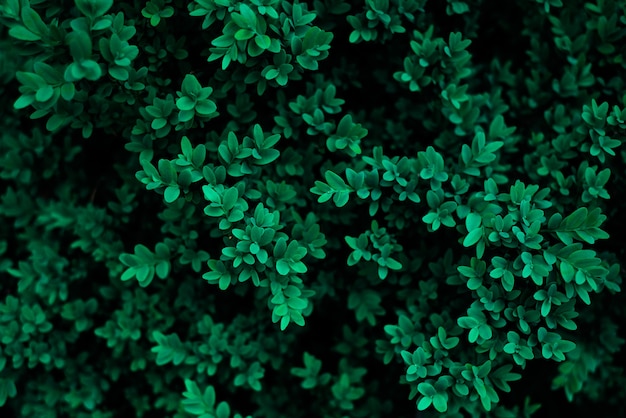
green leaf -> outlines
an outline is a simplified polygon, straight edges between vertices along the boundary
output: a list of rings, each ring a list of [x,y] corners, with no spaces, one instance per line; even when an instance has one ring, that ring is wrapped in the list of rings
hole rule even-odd
[[[193,151],[193,148],[189,139],[186,135],[181,138],[181,151],[185,158],[190,159],[191,156]]]
[[[195,107],[196,113],[201,116],[208,116],[212,114],[217,110],[217,106],[213,101],[209,100],[201,100]]]
[[[163,260],[156,265],[156,270],[155,268],[156,273],[159,278],[163,279],[167,278],[170,272],[171,266],[170,262],[166,260]]]
[[[201,85],[197,79],[193,74],[187,74],[184,79],[182,85],[182,93],[187,96],[191,96],[193,97],[199,94],[202,89]]]
[[[445,394],[439,393],[438,393],[432,398],[433,402],[433,405],[438,412],[443,413],[447,411],[447,400]]]
[[[124,68],[117,66],[109,66],[108,71],[109,75],[115,79],[121,81],[125,81],[129,79],[129,71]]]
[[[9,377],[7,378],[0,378],[0,407],[5,405],[8,398],[14,398],[17,394],[17,390],[13,379]]]
[[[171,362],[175,365],[180,365],[187,356],[185,347],[184,346],[176,333],[165,335],[158,331],[154,331],[152,335],[157,345],[150,350],[157,354],[156,363],[158,365],[164,365]]]
[[[16,71],[15,75],[19,82],[25,86],[27,86],[33,90],[37,90],[44,87],[49,84],[41,77],[37,74],[28,72]]]
[[[269,68],[268,66],[267,72],[266,70],[264,76],[267,80],[271,80],[279,76],[279,74],[280,74],[278,70],[274,68]]]
[[[61,87],[61,96],[64,100],[69,101],[70,101],[74,98],[75,92],[75,87],[73,83],[64,83]]]
[[[99,31],[104,30],[110,27],[112,23],[112,21],[107,19],[102,19],[97,21],[92,25],[91,29],[94,31]]]
[[[28,41],[36,41],[41,40],[41,36],[38,35],[30,31],[23,26],[17,25],[9,29],[9,35],[19,40]]]
[[[569,229],[575,229],[581,227],[585,221],[586,217],[587,217],[588,211],[586,207],[580,207],[564,219],[563,222],[567,227]]]
[[[432,401],[433,401],[431,397],[422,397],[419,401],[417,405],[417,407],[419,411],[423,411],[427,409],[432,403]]]
[[[104,15],[113,5],[113,0],[75,0],[75,3],[78,9],[87,17],[93,20]]]
[[[92,44],[90,36],[86,32],[82,31],[74,31],[67,35],[67,42],[69,45],[71,54],[75,62],[80,62],[87,59],[91,58],[92,52]]]
[[[98,80],[101,77],[102,73],[100,66],[96,61],[92,60],[85,60],[80,63],[81,68],[82,66],[84,76],[87,80],[94,81]]]
[[[234,35],[235,40],[240,41],[244,41],[252,38],[256,35],[255,34],[252,30],[247,29],[243,28],[245,29],[239,29]]]
[[[224,401],[221,401],[216,409],[216,418],[229,418],[230,416],[230,406]]]
[[[255,41],[258,46],[262,49],[267,49],[270,47],[271,43],[271,39],[269,36],[265,35],[260,35],[255,37]]]
[[[469,247],[477,243],[481,239],[483,234],[483,230],[481,226],[479,228],[471,230],[464,239],[463,244],[463,246],[468,247]]]
[[[194,109],[196,102],[189,97],[188,96],[184,96],[182,97],[177,99],[176,101],[176,105],[179,110],[185,111],[189,111]]]
[[[165,189],[164,194],[164,198],[167,203],[172,203],[176,201],[180,195],[181,191],[179,187],[176,185],[172,185],[174,186],[169,186]]]
[[[307,70],[314,71],[318,70],[319,65],[317,61],[312,57],[308,55],[298,55],[296,58],[297,62],[301,65],[301,67]]]
[[[47,26],[43,21],[37,12],[30,7],[24,7],[21,14],[22,20],[27,29],[31,32],[38,35],[42,36],[46,34],[49,30]]]
[[[160,15],[156,14],[150,17],[150,22],[151,26],[156,27],[160,23],[161,19]]]
[[[59,130],[63,125],[64,125],[69,121],[64,116],[57,114],[53,114],[48,120],[46,124],[46,129],[51,132],[55,132]]]
[[[182,402],[183,407],[186,412],[193,415],[202,416],[213,416],[215,401],[216,403],[216,395],[213,386],[208,386],[202,394],[196,383],[188,379],[185,379],[186,392],[182,392],[185,398]]]
[[[349,199],[349,193],[345,191],[341,191],[336,193],[333,195],[333,201],[337,207],[342,207],[346,205],[348,203]]]
[[[284,259],[281,259],[276,262],[276,271],[281,275],[288,275],[290,271],[289,263]]]
[[[235,205],[237,201],[239,196],[238,193],[238,189],[234,187],[233,187],[226,190],[223,196],[222,205],[223,203],[224,210],[228,211],[232,209]]]
[[[348,190],[349,190],[349,188],[346,183],[345,183],[341,177],[332,171],[328,170],[325,174],[325,178],[327,182],[330,187],[337,191]]]
[[[30,105],[35,101],[35,96],[31,94],[27,95],[23,95],[18,98],[14,104],[14,108],[17,109],[21,109],[25,108]]]
[[[232,34],[225,34],[213,39],[211,42],[212,45],[219,48],[228,48],[233,44],[235,40]],[[225,58],[228,57],[226,54]]]
[[[256,16],[250,7],[244,3],[240,3],[239,7],[240,7],[239,11],[249,28],[252,28],[256,26],[257,22]]]
[[[54,94],[54,89],[50,86],[46,86],[44,87],[39,89],[35,95],[35,99],[39,102],[43,103],[46,102],[51,99]]]

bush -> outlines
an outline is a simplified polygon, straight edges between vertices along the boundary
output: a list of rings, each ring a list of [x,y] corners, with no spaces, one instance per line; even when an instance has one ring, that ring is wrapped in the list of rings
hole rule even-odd
[[[626,127],[625,63],[626,18],[624,1],[368,0],[364,1],[182,0],[5,0],[0,6],[0,178],[0,412],[7,417],[381,417],[523,417],[562,414],[568,403],[578,413],[601,406],[615,416],[625,416],[624,331],[626,304],[621,294],[622,220],[626,153],[620,149]]]

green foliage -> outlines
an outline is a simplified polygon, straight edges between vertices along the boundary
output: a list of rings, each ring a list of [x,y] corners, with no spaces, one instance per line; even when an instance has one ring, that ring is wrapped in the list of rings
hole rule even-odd
[[[190,380],[185,380],[185,384],[187,391],[182,393],[185,398],[182,402],[184,410],[193,416],[197,416],[205,418],[211,417],[220,418],[227,418],[231,417],[231,412],[229,404],[224,401],[219,402],[216,406],[216,394],[213,386],[207,386],[203,393],[199,388],[196,383]],[[235,413],[232,418],[242,418],[242,415]]]
[[[340,0],[289,1],[285,0],[71,0],[7,0],[0,3],[0,295],[0,416],[42,417],[172,416],[176,418],[313,417],[377,418],[415,416],[521,417],[596,413],[600,405],[611,416],[626,416],[623,324],[626,313],[620,271],[625,252],[620,237],[626,167],[626,105],[623,50],[625,1],[482,1],[368,0],[359,4]],[[548,383],[570,403],[558,403]]]
[[[319,374],[323,362],[306,352],[305,351],[303,356],[304,364],[304,368],[296,367],[291,368],[291,374],[304,379],[301,383],[302,388],[307,389],[311,389],[319,385],[327,385],[330,380],[331,376],[329,373],[325,373]]]
[[[209,87],[202,87],[194,75],[188,74],[183,81],[181,91],[176,93],[179,97],[176,101],[176,106],[179,110],[178,119],[181,122],[191,122],[196,115],[202,118],[209,118],[217,116],[217,107],[214,102],[209,99],[213,89]]]
[[[169,247],[165,244],[159,242],[154,253],[142,244],[136,244],[133,255],[124,253],[120,255],[120,261],[124,266],[128,267],[124,272],[120,278],[123,281],[129,280],[134,277],[138,280],[140,287],[147,287],[151,282],[156,274],[161,279],[167,279],[171,268]]]
[[[153,0],[147,2],[145,7],[143,8],[141,12],[144,17],[150,20],[150,24],[155,27],[159,25],[162,19],[171,18],[174,14],[175,9],[171,6],[167,5],[165,0]]]

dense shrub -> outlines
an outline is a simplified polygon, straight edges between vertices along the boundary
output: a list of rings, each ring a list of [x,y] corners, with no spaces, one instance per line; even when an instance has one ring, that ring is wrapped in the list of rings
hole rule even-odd
[[[626,1],[497,0],[312,0],[191,0],[3,0],[0,4],[0,278],[0,410],[2,417],[381,417],[530,417],[603,406],[613,416],[625,416],[624,332],[619,323],[626,317],[621,275],[626,153],[620,149],[626,126],[625,78]]]

